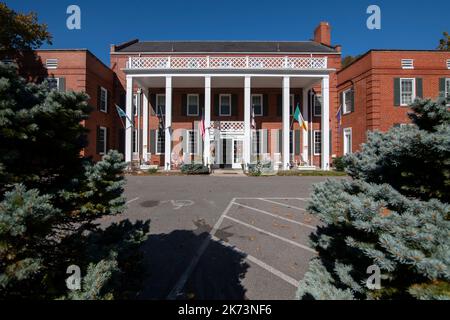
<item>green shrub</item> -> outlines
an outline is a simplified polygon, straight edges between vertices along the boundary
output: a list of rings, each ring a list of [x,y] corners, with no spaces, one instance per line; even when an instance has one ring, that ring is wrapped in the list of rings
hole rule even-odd
[[[181,167],[181,172],[185,174],[192,175],[205,175],[210,173],[208,167],[202,164],[186,164],[182,166]]]
[[[152,169],[148,169],[147,172],[149,174],[154,174],[158,173],[158,169],[156,168],[150,168]]]
[[[335,170],[340,172],[344,172],[346,165],[345,167],[344,157],[338,157],[334,159],[333,160],[332,165]]]
[[[346,173],[337,171],[331,171],[311,170],[289,170],[283,171],[285,170],[281,171],[278,171],[277,174],[279,176],[346,176]]]

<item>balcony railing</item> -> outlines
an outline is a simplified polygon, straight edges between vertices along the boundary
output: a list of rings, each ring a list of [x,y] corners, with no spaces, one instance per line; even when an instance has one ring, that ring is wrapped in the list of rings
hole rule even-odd
[[[139,70],[199,70],[206,69],[225,70],[229,69],[234,70],[306,70],[327,69],[327,57],[290,57],[286,56],[268,57],[242,56],[167,56],[164,57],[160,56],[158,57],[130,57],[127,63],[126,69]]]
[[[213,134],[214,130],[218,130],[222,133],[236,133],[234,134],[240,133],[244,134],[244,122],[242,121],[212,121],[210,131],[211,129],[211,134]]]

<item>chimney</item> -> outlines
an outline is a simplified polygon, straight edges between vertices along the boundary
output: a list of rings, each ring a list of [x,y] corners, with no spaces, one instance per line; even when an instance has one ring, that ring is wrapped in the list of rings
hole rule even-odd
[[[314,34],[314,41],[328,46],[331,46],[331,28],[328,22],[320,22],[319,26],[315,29]]]

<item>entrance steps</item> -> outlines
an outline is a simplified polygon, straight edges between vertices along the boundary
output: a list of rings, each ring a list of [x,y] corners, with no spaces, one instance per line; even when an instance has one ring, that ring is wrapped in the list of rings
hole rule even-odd
[[[241,169],[214,169],[210,176],[227,177],[244,177],[246,176]]]

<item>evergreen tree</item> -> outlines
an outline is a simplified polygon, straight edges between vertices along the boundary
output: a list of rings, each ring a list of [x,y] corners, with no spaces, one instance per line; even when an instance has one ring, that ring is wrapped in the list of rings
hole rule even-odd
[[[121,214],[126,201],[122,195],[124,183],[123,172],[125,165],[121,155],[115,151],[111,151],[99,162],[95,164],[79,155],[87,143],[86,130],[80,123],[89,116],[88,96],[83,93],[50,91],[46,83],[40,84],[27,83],[18,76],[15,67],[0,64],[0,298],[28,297],[50,299],[56,298],[93,299],[120,298],[132,296],[134,282],[127,279],[128,275],[139,267],[134,262],[139,260],[138,246],[143,241],[148,230],[148,224],[140,223],[133,225],[126,222],[103,229],[95,221],[106,215]],[[68,293],[65,282],[66,270],[69,265],[78,265],[84,274],[82,291]]]
[[[426,100],[416,100],[412,106],[412,125],[393,129],[386,133],[373,132],[369,134],[367,143],[363,145],[361,152],[345,157],[346,169],[353,180],[329,181],[315,186],[311,202],[308,209],[324,223],[311,238],[312,242],[318,253],[318,257],[312,260],[308,271],[299,286],[298,297],[320,299],[450,299],[450,204],[450,113],[444,99],[436,101]],[[367,282],[371,274],[367,272],[369,266],[377,266],[381,271],[381,289],[369,289]]]

